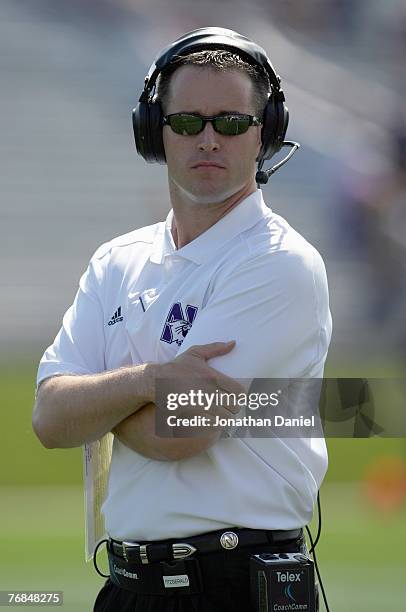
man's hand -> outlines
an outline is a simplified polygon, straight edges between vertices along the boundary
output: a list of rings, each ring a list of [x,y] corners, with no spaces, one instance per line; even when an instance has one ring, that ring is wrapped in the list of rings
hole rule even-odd
[[[240,393],[246,391],[243,387],[231,377],[225,375],[208,365],[207,361],[212,358],[224,355],[230,352],[235,347],[235,341],[217,342],[204,345],[197,345],[191,347],[172,361],[162,364],[155,365],[155,375],[156,379],[177,379],[200,378],[204,379],[211,388],[211,390],[220,389],[229,393]]]
[[[204,451],[215,443],[219,439],[222,430],[214,427],[190,428],[191,434],[195,437],[169,438],[159,438],[155,432],[156,404],[150,403],[135,414],[131,415],[116,426],[113,431],[123,444],[145,456],[160,460],[177,460],[189,457]],[[170,362],[163,364],[155,364],[153,372],[156,380],[179,380],[182,384],[191,379],[200,379],[205,393],[213,393],[217,390],[238,395],[245,392],[245,388],[235,380],[210,367],[207,361],[211,358],[227,354],[235,347],[235,341],[225,343],[219,342],[203,345],[193,346]],[[177,417],[209,416],[202,406],[185,406],[179,408],[176,413]],[[210,411],[210,415],[229,416],[237,411],[234,405],[224,407],[216,406]],[[187,429],[182,428],[183,435]]]

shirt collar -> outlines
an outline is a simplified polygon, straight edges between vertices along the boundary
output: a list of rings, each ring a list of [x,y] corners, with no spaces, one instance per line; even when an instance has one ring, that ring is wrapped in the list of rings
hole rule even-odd
[[[176,249],[171,232],[173,217],[173,210],[171,209],[164,223],[159,224],[159,228],[155,237],[150,258],[151,262],[161,264],[166,256],[173,255],[192,261],[197,264],[202,264],[213,255],[213,251],[221,247],[239,234],[255,225],[259,220],[271,212],[264,202],[261,189],[257,190],[242,201],[226,215],[211,227],[192,241],[180,249]]]

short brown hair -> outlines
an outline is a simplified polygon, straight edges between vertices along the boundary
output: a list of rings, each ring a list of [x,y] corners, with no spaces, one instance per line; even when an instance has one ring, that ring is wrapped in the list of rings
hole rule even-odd
[[[233,70],[238,70],[246,75],[250,78],[253,85],[254,98],[253,102],[255,115],[262,119],[263,112],[267,102],[270,90],[270,84],[268,76],[265,71],[259,66],[251,64],[246,61],[235,53],[229,51],[215,49],[217,50],[205,50],[196,52],[183,56],[179,56],[164,68],[160,74],[157,82],[156,93],[156,100],[160,102],[164,108],[168,100],[170,81],[173,74],[180,66],[191,65],[201,67],[208,67],[219,72],[227,72]]]

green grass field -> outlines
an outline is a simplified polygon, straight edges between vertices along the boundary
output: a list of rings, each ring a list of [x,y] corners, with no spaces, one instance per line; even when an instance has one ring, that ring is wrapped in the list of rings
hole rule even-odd
[[[1,369],[3,437],[0,452],[0,590],[64,590],[64,611],[69,612],[90,612],[96,595],[103,582],[91,565],[84,562],[84,531],[81,450],[44,450],[36,439],[31,429],[31,416],[34,390],[35,368],[33,359],[30,366],[16,366]],[[364,496],[361,484],[368,466],[385,456],[405,457],[405,439],[328,439],[330,463],[327,479],[322,489],[323,533],[318,549],[318,558],[329,600],[331,612],[397,612],[404,608],[406,597],[406,565],[405,561],[406,537],[406,502],[396,511],[384,513],[371,505]]]

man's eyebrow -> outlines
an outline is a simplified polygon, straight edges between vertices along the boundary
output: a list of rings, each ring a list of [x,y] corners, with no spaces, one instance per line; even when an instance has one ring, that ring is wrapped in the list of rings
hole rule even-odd
[[[243,112],[242,112],[239,110],[227,110],[225,111],[221,111],[218,113],[219,115],[228,114],[248,114]]]

